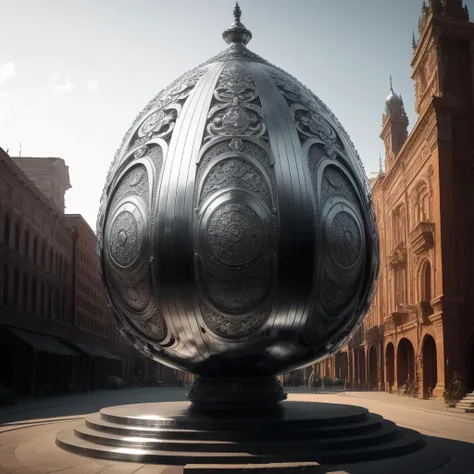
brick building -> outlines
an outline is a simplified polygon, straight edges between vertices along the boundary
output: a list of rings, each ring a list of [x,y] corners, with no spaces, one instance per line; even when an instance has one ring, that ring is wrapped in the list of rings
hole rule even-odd
[[[428,6],[424,5],[419,23],[419,39],[413,39],[412,77],[415,87],[417,119],[410,134],[403,101],[394,91],[391,84],[383,115],[381,137],[385,145],[385,168],[370,180],[380,236],[381,266],[376,295],[371,308],[358,334],[339,354],[318,364],[316,370],[334,377],[344,372],[350,384],[372,389],[398,391],[406,387],[422,396],[441,396],[454,371],[459,371],[469,390],[474,390],[474,253],[472,242],[474,235],[474,195],[471,190],[474,175],[474,26],[461,0],[431,0]]]
[[[0,341],[0,381],[22,393],[39,394],[66,390],[69,375],[63,375],[62,380],[53,380],[49,364],[56,357],[61,360],[58,369],[67,374],[71,372],[76,352],[68,346],[60,343],[58,338],[70,338],[73,326],[72,296],[73,280],[73,233],[63,214],[64,209],[45,197],[42,193],[6,153],[0,149]],[[59,159],[51,179],[69,187],[67,166]],[[34,343],[39,347],[51,347],[50,351],[37,351],[31,348]]]
[[[0,384],[13,389],[20,395],[45,395],[106,386],[109,375],[117,375],[128,383],[141,382],[153,379],[169,384],[178,383],[175,371],[157,365],[140,355],[119,333],[103,297],[95,253],[95,234],[80,215],[64,215],[64,194],[70,187],[68,168],[61,158],[11,158],[0,148]]]

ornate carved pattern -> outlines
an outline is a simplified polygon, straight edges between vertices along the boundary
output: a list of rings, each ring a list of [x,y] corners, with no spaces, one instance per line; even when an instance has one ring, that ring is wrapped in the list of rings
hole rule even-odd
[[[166,334],[166,328],[164,319],[160,311],[156,310],[151,316],[147,316],[143,318],[132,318],[131,322],[137,331],[144,333],[148,337],[156,341],[161,341],[165,338]]]
[[[237,202],[227,202],[216,209],[210,218],[207,227],[205,235],[205,241],[210,251],[211,257],[227,265],[241,267],[246,266],[256,258],[258,258],[263,250],[266,242],[264,224],[254,210],[245,204]]]
[[[338,316],[340,311],[344,309],[354,296],[356,290],[360,282],[354,281],[343,283],[336,282],[330,278],[326,272],[324,272],[321,285],[321,298],[324,306],[330,316]]]
[[[314,94],[286,72],[275,67],[271,67],[266,69],[274,81],[276,85],[282,93],[291,109],[295,115],[295,120],[298,124],[298,129],[300,133],[300,138],[302,142],[309,138],[318,138],[334,148],[346,152],[342,157],[351,160],[350,165],[355,168],[362,185],[363,185],[368,196],[370,191],[367,177],[361,160],[349,136],[337,119],[327,106]],[[344,140],[340,139],[344,136]]]
[[[151,296],[153,283],[150,271],[147,267],[147,260],[140,257],[151,255],[150,248],[144,248],[144,244],[153,235],[154,225],[154,204],[158,186],[153,186],[153,195],[150,200],[150,186],[148,172],[143,164],[132,164],[139,159],[148,161],[153,165],[158,181],[161,173],[163,155],[161,147],[153,145],[140,147],[124,165],[130,167],[110,191],[109,201],[105,193],[101,203],[98,232],[97,234],[99,258],[104,244],[106,251],[104,255],[106,262],[108,286],[112,293],[112,300],[115,312],[119,313],[117,320],[120,327],[124,326],[127,331],[135,331],[157,342],[163,340],[166,334],[166,324],[158,308],[152,309]],[[151,223],[143,213],[150,205],[152,212]],[[103,239],[102,229],[105,229],[105,243]],[[108,211],[107,221],[104,220]]]
[[[131,267],[138,259],[143,249],[143,235],[148,229],[148,225],[141,211],[135,203],[125,200],[119,207],[114,209],[109,218],[106,227],[106,243],[107,251],[106,256],[113,271],[121,273],[125,269]]]
[[[146,143],[148,140],[159,136],[168,140],[180,110],[186,99],[201,77],[208,69],[208,65],[201,65],[191,70],[184,74],[167,87],[159,92],[147,105],[144,109],[135,119],[130,128],[125,135],[115,155],[107,174],[102,199],[106,199],[106,192],[115,175],[117,169],[130,149]],[[151,130],[144,136],[138,136],[138,129],[149,119],[149,127],[152,121],[157,120]],[[151,119],[151,115],[161,110],[167,113],[166,120]],[[100,212],[98,216],[97,226],[98,230],[102,227]]]
[[[112,274],[110,278],[113,286],[117,291],[123,304],[131,309],[135,312],[143,312],[149,305],[151,296],[150,289],[150,283],[146,276],[137,282],[132,283],[128,283],[118,278],[119,277]]]
[[[236,281],[229,281],[216,277],[211,272],[202,271],[203,279],[203,284],[207,295],[215,307],[227,313],[243,313],[248,312],[262,303],[269,291],[269,283],[271,276],[268,269],[265,271],[259,272],[256,276]]]
[[[294,113],[294,118],[296,127],[303,141],[306,138],[317,138],[329,145],[342,148],[342,144],[339,139],[334,129],[324,117],[312,111],[303,108],[299,106],[294,106],[291,108]]]
[[[272,268],[275,262],[272,256],[276,243],[276,218],[271,212],[276,194],[276,186],[273,168],[266,150],[267,133],[263,118],[263,113],[254,81],[246,63],[234,60],[227,63],[220,75],[207,119],[207,124],[203,142],[208,145],[198,164],[196,187],[200,192],[195,196],[196,216],[194,225],[197,263],[197,279],[201,283],[203,294],[201,305],[204,322],[216,335],[227,338],[243,338],[256,331],[268,317],[270,310],[264,303],[272,285]],[[263,148],[253,141],[262,141]]]
[[[208,197],[217,191],[227,188],[237,188],[246,189],[255,194],[266,203],[270,209],[272,206],[272,199],[265,178],[259,170],[249,162],[242,158],[229,158],[216,163],[206,177],[200,195],[200,205]]]
[[[360,255],[361,249],[361,233],[357,223],[353,216],[347,212],[339,212],[332,221],[330,230],[328,232],[329,252],[333,261],[338,263],[342,267],[350,267],[355,264]]]
[[[353,298],[360,283],[360,276],[364,268],[365,236],[359,199],[352,183],[341,169],[331,165],[327,165],[322,173],[321,177],[316,177],[313,185],[316,190],[320,189],[319,203],[322,234],[323,241],[327,243],[320,257],[322,265],[318,264],[322,272],[320,288],[320,298],[329,316],[333,317],[340,314]],[[311,149],[307,159],[312,160]]]
[[[109,207],[112,210],[116,208],[118,202],[119,202],[126,196],[139,196],[146,204],[149,199],[149,184],[146,170],[144,166],[140,165],[130,169],[120,181],[115,190],[114,195]]]
[[[328,166],[325,170],[322,181],[320,184],[321,193],[320,204],[322,208],[330,198],[336,196],[344,198],[353,203],[358,203],[357,195],[355,191],[347,177],[338,170],[340,169],[330,166]],[[309,155],[309,160],[313,159],[311,152]]]
[[[266,127],[263,120],[263,111],[258,102],[258,94],[252,77],[245,63],[237,61],[232,61],[223,69],[214,93],[215,101],[208,114],[209,122],[206,129],[207,134],[203,140],[207,141],[218,136],[249,136],[266,137]]]
[[[407,257],[407,251],[404,242],[400,242],[396,247],[388,256],[389,264],[393,267],[402,266],[406,265]]]
[[[142,230],[140,225],[133,213],[127,210],[123,210],[117,215],[112,223],[111,230],[110,255],[117,265],[123,267],[127,267],[133,264],[139,256],[140,252],[142,237]]]
[[[270,313],[270,307],[265,307],[246,315],[234,315],[222,314],[214,310],[201,299],[200,303],[202,314],[204,321],[209,328],[219,336],[226,338],[238,339],[249,336],[256,332],[264,323],[267,320]]]

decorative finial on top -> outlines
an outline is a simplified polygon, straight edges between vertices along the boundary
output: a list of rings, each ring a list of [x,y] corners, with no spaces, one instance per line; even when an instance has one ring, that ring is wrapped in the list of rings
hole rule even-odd
[[[393,92],[392,77],[392,75],[390,75],[390,91]]]
[[[236,24],[240,23],[241,15],[241,9],[237,1],[236,1],[233,12],[234,16],[234,19]]]
[[[240,44],[245,46],[250,41],[252,37],[252,33],[241,23],[241,16],[242,12],[238,2],[236,2],[233,10],[234,22],[231,27],[224,31],[222,35],[224,40],[230,45],[236,44]]]

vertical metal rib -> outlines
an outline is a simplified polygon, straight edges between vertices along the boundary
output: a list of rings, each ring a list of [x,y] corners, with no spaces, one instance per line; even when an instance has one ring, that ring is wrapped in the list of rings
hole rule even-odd
[[[193,90],[185,104],[178,120],[171,140],[163,174],[161,190],[157,205],[157,229],[155,241],[156,255],[156,269],[159,276],[159,295],[164,317],[174,330],[179,339],[192,353],[191,359],[196,362],[207,355],[207,350],[196,321],[193,304],[194,285],[193,252],[193,198],[196,168],[196,160],[200,149],[208,111],[217,80],[223,67],[222,63],[217,63],[207,71]]]
[[[269,136],[270,145],[275,158],[275,170],[278,194],[279,236],[278,250],[277,301],[275,307],[274,327],[296,327],[301,323],[306,311],[312,287],[315,244],[315,215],[311,196],[313,192],[306,160],[302,153],[300,141],[288,105],[281,94],[265,71],[265,66],[257,63],[251,63],[251,68],[261,101]]]

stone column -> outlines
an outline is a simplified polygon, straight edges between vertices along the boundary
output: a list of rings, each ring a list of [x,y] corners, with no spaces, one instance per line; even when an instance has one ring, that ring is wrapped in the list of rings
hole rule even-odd
[[[364,363],[365,361],[364,374],[364,378],[363,385],[364,383],[364,388],[369,388],[369,383],[370,379],[369,370],[370,366],[369,359],[369,355],[368,346],[364,344],[364,352],[365,358]]]
[[[394,348],[394,362],[393,366],[394,368],[393,381],[394,379],[393,386],[393,393],[398,393],[398,356],[397,358],[398,349],[397,342],[398,342],[395,338],[393,342]]]
[[[384,391],[384,367],[383,348],[383,341],[377,344],[378,366],[378,390],[380,391]]]
[[[347,372],[347,386],[352,387],[354,378],[353,375],[353,367],[354,363],[353,356],[353,349],[349,348],[348,347],[347,358],[347,365],[348,363]]]
[[[441,314],[436,314],[438,315],[434,315],[430,318],[435,328],[436,359],[437,369],[437,383],[433,390],[433,397],[441,398],[443,393],[445,389],[446,371],[446,361],[444,347],[444,336],[442,316]]]

